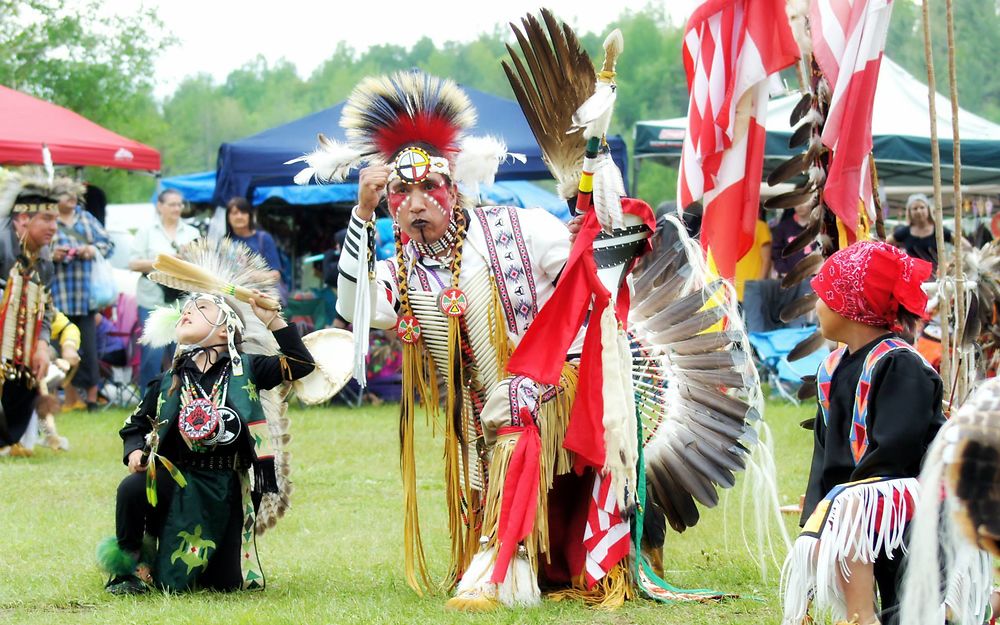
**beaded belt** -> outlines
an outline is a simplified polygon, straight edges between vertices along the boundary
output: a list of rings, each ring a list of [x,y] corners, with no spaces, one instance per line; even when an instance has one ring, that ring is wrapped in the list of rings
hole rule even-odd
[[[177,464],[181,469],[185,468],[207,470],[244,470],[250,465],[246,462],[242,461],[239,454],[234,454],[230,455],[185,456],[178,459]]]

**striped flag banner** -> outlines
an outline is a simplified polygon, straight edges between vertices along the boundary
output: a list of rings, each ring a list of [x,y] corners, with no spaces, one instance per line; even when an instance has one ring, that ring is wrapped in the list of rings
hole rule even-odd
[[[868,157],[872,149],[872,119],[875,91],[891,15],[892,0],[811,0],[810,21],[815,58],[832,89],[831,101],[821,140],[832,152],[828,174],[823,193],[824,201],[849,231],[847,243],[856,241],[859,224],[859,209],[866,211],[869,224],[875,220],[872,182]]]
[[[585,577],[588,589],[592,587],[629,554],[630,548],[630,523],[622,519],[612,487],[612,477],[597,474],[594,481],[591,504],[589,508],[583,543],[586,551]]]
[[[785,0],[705,0],[689,19],[683,45],[683,58],[690,95],[688,129],[682,151],[678,189],[679,206],[683,209],[700,200],[704,207],[701,243],[719,274],[730,279],[734,275],[736,262],[751,249],[759,206],[759,187],[762,175],[769,76],[794,63],[799,56],[785,11]]]

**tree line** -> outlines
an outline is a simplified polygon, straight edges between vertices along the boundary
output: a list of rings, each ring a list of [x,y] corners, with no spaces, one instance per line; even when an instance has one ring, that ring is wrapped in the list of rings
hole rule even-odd
[[[99,17],[97,0],[69,5],[65,0],[0,0],[0,84],[19,89],[69,108],[117,132],[160,149],[165,176],[215,169],[218,146],[331,106],[346,98],[355,84],[367,75],[417,67],[477,89],[508,98],[514,98],[499,63],[508,56],[504,44],[516,44],[508,26],[501,25],[469,42],[437,42],[425,36],[410,47],[384,44],[358,51],[340,41],[327,59],[306,78],[287,59],[270,62],[259,56],[229,74],[222,83],[203,73],[188,76],[161,102],[154,97],[154,63],[162,51],[177,43],[151,8],[130,16]],[[603,36],[614,27],[621,28],[627,46],[619,64],[619,95],[611,132],[623,135],[630,144],[636,121],[682,116],[687,110],[686,80],[680,58],[684,24],[671,22],[659,2],[637,11],[623,11],[604,33],[577,33],[596,65],[601,62]],[[1000,54],[1000,11],[997,0],[964,0],[954,3],[960,100],[963,108],[1000,122],[1000,79],[990,65]],[[911,0],[896,0],[886,53],[919,79],[926,79],[920,6]],[[112,202],[145,201],[156,183],[152,178],[122,172],[87,169],[86,178],[104,188]],[[674,198],[677,170],[654,165],[644,168],[638,195],[653,203]],[[946,90],[947,67],[943,0],[932,0],[932,25],[939,90]],[[796,88],[794,75],[789,74],[790,87]]]

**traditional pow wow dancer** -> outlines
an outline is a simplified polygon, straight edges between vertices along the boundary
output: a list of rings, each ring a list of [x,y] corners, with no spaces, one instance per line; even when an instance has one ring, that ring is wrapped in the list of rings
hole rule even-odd
[[[468,136],[477,118],[467,97],[453,82],[413,71],[364,80],[348,98],[341,121],[349,140],[343,145],[320,135],[320,150],[301,159],[309,165],[297,179],[339,180],[361,162],[358,204],[353,211],[339,270],[339,312],[355,324],[357,378],[363,383],[367,328],[395,328],[403,343],[403,393],[400,428],[405,515],[405,578],[416,591],[434,588],[427,571],[418,516],[414,447],[414,410],[418,397],[436,419],[443,403],[445,475],[451,549],[446,585],[455,589],[448,606],[468,610],[537,605],[543,587],[612,607],[639,592],[662,599],[700,599],[719,596],[675,589],[662,581],[638,551],[645,512],[661,546],[667,519],[678,532],[698,522],[697,501],[709,507],[718,502],[717,486],[733,486],[734,472],[746,467],[757,409],[719,389],[756,390],[757,382],[745,352],[732,348],[746,339],[739,330],[712,328],[734,311],[732,307],[707,305],[723,283],[706,284],[700,252],[673,217],[655,231],[649,205],[625,196],[620,174],[608,156],[604,135],[614,97],[614,51],[621,38],[609,38],[610,53],[595,94],[595,70],[573,33],[544,12],[544,26],[530,16],[518,34],[527,55],[533,47],[552,72],[533,81],[526,73],[514,88],[521,98],[529,88],[535,105],[524,109],[567,198],[577,196],[588,217],[578,220],[575,248],[566,227],[542,210],[474,205],[475,195],[461,193],[493,178],[500,162],[509,156],[500,141]],[[374,262],[373,214],[384,194],[396,228],[396,258]],[[508,364],[530,365],[543,354],[537,376],[508,373]],[[629,277],[636,255],[650,247],[654,250]],[[579,109],[578,132],[566,136]],[[515,57],[511,79],[524,69]],[[591,322],[585,333],[580,326],[589,311]],[[538,99],[559,92],[559,100]],[[442,379],[447,397],[438,395]]]
[[[0,170],[0,211],[8,222],[0,235],[0,273],[5,281],[0,308],[0,419],[0,455],[22,456],[31,455],[32,444],[25,446],[21,441],[26,437],[33,441],[37,430],[36,404],[49,368],[49,337],[55,312],[48,287],[53,275],[53,267],[47,246],[56,233],[57,197],[70,181],[57,180],[58,186],[43,179],[22,179],[20,175],[8,170]]]
[[[120,431],[129,473],[117,489],[116,536],[103,541],[98,549],[99,562],[112,577],[105,588],[113,594],[143,593],[151,586],[173,591],[201,588],[224,590],[264,588],[265,582],[256,553],[256,536],[275,524],[288,507],[289,483],[288,426],[285,399],[291,382],[321,374],[303,340],[281,316],[276,287],[263,260],[243,245],[224,239],[218,242],[198,241],[182,249],[178,258],[160,255],[149,278],[163,285],[190,293],[180,308],[162,307],[150,314],[141,341],[156,345],[179,344],[171,368],[149,385],[141,402]]]
[[[920,285],[931,274],[931,265],[882,242],[862,241],[837,252],[827,260],[810,283],[818,297],[817,312],[824,337],[846,345],[832,352],[820,367],[816,381],[819,406],[815,420],[814,452],[803,512],[803,530],[787,560],[783,572],[784,624],[795,625],[808,621],[807,613],[811,603],[817,618],[828,613],[839,622],[860,624],[908,622],[898,620],[898,592],[909,526],[919,494],[917,478],[924,455],[942,424],[942,383],[936,372],[903,337],[910,339],[923,314],[928,300]],[[882,609],[876,609],[876,586]]]

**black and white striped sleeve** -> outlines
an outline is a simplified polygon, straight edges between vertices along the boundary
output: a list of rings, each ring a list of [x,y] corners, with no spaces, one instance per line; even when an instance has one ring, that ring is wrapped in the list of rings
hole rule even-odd
[[[369,264],[375,257],[375,247],[374,232],[370,232],[368,244],[365,249],[361,248],[362,231],[368,225],[357,216],[357,206],[352,211],[339,264],[337,284],[338,288],[337,311],[346,320],[353,321],[358,278],[361,271],[367,271]],[[370,285],[373,298],[371,327],[382,329],[394,327],[397,320],[398,295],[392,271],[385,261],[374,262],[375,276]]]

